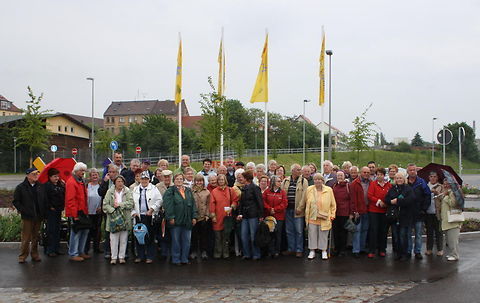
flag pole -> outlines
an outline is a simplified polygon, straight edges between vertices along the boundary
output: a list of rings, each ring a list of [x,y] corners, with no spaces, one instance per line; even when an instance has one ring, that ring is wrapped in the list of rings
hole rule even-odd
[[[183,101],[180,97],[180,103],[178,103],[178,135],[179,143],[178,141],[179,162],[178,166],[181,167],[182,149],[182,103]],[[180,32],[178,33],[179,39],[179,47],[181,47],[181,34]],[[182,66],[180,71],[183,75],[183,63],[182,61]],[[182,52],[182,56],[181,60],[183,61],[183,50],[181,50]],[[178,70],[177,69],[177,72],[178,74]],[[178,69],[178,65],[177,68]]]
[[[264,131],[264,144],[265,142],[264,149],[264,163],[266,168],[268,169],[268,165],[267,167],[268,161],[268,116],[267,103],[269,102],[264,102],[265,106],[265,115],[264,122],[265,120]]]
[[[219,91],[220,102],[224,102],[223,98],[222,100],[223,95],[224,85],[223,79],[225,71],[224,68],[224,61],[225,59],[223,53],[224,55],[224,47],[223,43],[224,35],[224,29],[222,26],[221,35],[221,53],[220,55],[222,59],[219,63],[220,65],[219,69],[222,71],[219,75],[219,82],[223,83],[222,87],[222,91],[221,92]],[[223,112],[224,104],[222,104],[221,111],[221,121],[220,148],[220,164],[223,165],[224,157],[224,121]]]
[[[324,105],[321,105],[321,127],[322,125],[321,132],[321,161],[320,163],[321,167],[321,171],[322,175],[324,172],[323,168],[324,156]]]
[[[324,132],[325,127],[324,122],[324,107],[325,84],[324,67],[325,45],[325,33],[323,25],[322,27],[322,40],[320,56],[320,70],[319,77],[320,75],[319,98],[319,103],[321,107],[321,163],[320,161],[321,169],[321,173],[324,174],[323,163],[325,160],[324,149],[325,151],[324,136]]]

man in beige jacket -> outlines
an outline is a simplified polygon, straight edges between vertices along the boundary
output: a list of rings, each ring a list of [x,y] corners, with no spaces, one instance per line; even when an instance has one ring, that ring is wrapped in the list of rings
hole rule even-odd
[[[286,255],[294,255],[299,258],[303,257],[304,245],[304,235],[303,235],[305,223],[305,208],[304,195],[308,187],[308,181],[301,176],[301,167],[298,163],[291,166],[291,176],[284,179],[282,183],[282,188],[287,194],[288,205],[286,211],[285,222],[288,247],[288,251],[283,254]]]

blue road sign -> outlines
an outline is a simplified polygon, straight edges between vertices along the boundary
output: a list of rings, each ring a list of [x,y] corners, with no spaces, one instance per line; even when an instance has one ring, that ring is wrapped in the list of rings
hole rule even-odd
[[[59,148],[55,145],[51,145],[50,149],[52,153],[53,152],[56,152],[58,149]]]
[[[111,151],[116,151],[118,148],[118,142],[116,141],[111,141],[110,144],[110,148],[113,150]]]

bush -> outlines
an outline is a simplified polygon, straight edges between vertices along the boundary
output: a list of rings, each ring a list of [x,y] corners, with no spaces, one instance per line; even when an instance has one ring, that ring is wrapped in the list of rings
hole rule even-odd
[[[401,152],[406,152],[410,153],[412,150],[411,145],[405,142],[401,142],[397,145],[392,147],[392,151]]]
[[[480,220],[476,219],[468,219],[464,221],[461,227],[461,232],[465,232],[478,231],[480,230]]]
[[[0,207],[4,207],[5,208],[10,207],[12,206],[13,196],[14,191],[12,190],[0,189]]]
[[[473,194],[477,195],[480,194],[480,189],[478,189],[478,188],[466,185],[462,187],[462,190],[464,194]]]
[[[11,214],[6,216],[0,216],[0,242],[13,242],[20,241],[21,237],[21,219],[20,215],[16,214]]]

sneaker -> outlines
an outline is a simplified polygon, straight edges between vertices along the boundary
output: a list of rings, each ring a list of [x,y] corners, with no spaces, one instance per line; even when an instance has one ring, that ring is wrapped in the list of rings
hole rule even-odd
[[[327,251],[322,251],[322,258],[323,260],[327,260],[328,258],[328,256]]]
[[[436,255],[439,256],[443,256],[444,255],[444,251],[442,250],[440,251],[438,251]]]
[[[148,264],[149,264],[153,263],[153,260],[149,259],[146,259],[145,263]]]
[[[142,260],[140,258],[136,258],[134,261],[134,263],[140,263]]]
[[[425,255],[429,256],[432,255],[432,250],[427,250],[425,253]]]
[[[423,257],[421,253],[415,253],[415,259],[419,260],[423,259]]]
[[[458,259],[457,258],[452,256],[448,256],[447,259],[447,261],[458,261]]]
[[[68,260],[76,262],[81,262],[85,260],[81,257],[79,256],[76,256],[72,257]]]
[[[201,258],[204,260],[208,259],[208,256],[206,251],[203,251],[201,255]]]
[[[18,263],[22,264],[25,263],[26,263],[26,262],[25,258],[19,258],[18,261]]]
[[[310,260],[313,260],[315,257],[315,252],[314,250],[310,250],[310,251],[307,258]]]
[[[117,260],[112,259],[110,262],[111,265],[116,265],[117,261]]]
[[[369,258],[374,258],[375,256],[375,254],[371,253],[370,253],[366,256]]]
[[[195,259],[197,258],[197,254],[194,252],[190,254],[190,259],[194,260]]]
[[[119,261],[120,264],[125,264],[126,262],[124,258],[120,258]]]

